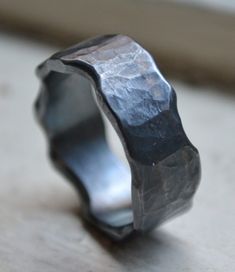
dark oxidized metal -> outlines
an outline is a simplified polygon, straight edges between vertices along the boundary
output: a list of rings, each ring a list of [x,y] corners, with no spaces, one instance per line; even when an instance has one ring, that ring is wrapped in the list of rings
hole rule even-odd
[[[199,182],[200,176],[200,163],[198,151],[189,141],[183,129],[176,105],[176,95],[173,89],[161,74],[150,54],[137,43],[129,37],[120,35],[108,35],[91,39],[54,55],[39,66],[37,71],[42,81],[41,91],[36,103],[37,116],[46,132],[49,142],[51,159],[61,172],[66,175],[81,193],[84,217],[114,238],[121,239],[127,236],[135,230],[140,231],[149,231],[164,221],[188,209]],[[109,119],[119,136],[123,145],[130,169],[126,168],[110,150],[106,142],[104,126],[97,104]]]

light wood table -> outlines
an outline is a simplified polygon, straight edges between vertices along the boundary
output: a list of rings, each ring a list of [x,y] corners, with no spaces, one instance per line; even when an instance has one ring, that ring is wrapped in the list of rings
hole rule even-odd
[[[92,228],[87,228],[80,219],[78,198],[72,187],[51,168],[46,158],[46,148],[45,139],[33,117],[32,105],[38,92],[38,82],[34,74],[34,67],[57,49],[39,43],[1,33],[0,38],[0,272],[72,271],[81,272],[143,271],[176,272],[231,272],[235,270],[235,97],[209,88],[189,86],[178,82],[174,83],[178,96],[178,102],[185,129],[193,143],[200,149],[202,161],[202,180],[200,188],[195,198],[193,209],[186,214],[164,225],[159,229],[145,236],[119,244],[113,243]],[[111,146],[116,146],[114,141]]]

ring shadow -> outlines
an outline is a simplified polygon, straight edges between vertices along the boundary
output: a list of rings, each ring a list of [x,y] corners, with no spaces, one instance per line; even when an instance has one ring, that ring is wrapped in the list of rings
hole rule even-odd
[[[80,215],[79,209],[71,211],[75,216],[80,218],[84,227],[95,240],[100,244],[107,254],[109,254],[118,262],[131,271],[156,271],[165,272],[176,271],[176,267],[187,267],[190,257],[187,249],[187,245],[181,240],[160,228],[146,234],[137,233],[121,241],[115,241],[113,240],[103,232],[83,219]]]
[[[197,263],[195,259],[196,257],[189,249],[189,245],[184,241],[178,238],[165,230],[161,227],[151,232],[143,234],[141,233],[137,233],[121,241],[115,241],[93,225],[89,223],[82,217],[80,200],[78,203],[79,198],[74,198],[72,199],[70,195],[65,195],[65,201],[56,201],[57,205],[53,201],[53,207],[51,204],[51,195],[50,197],[50,201],[47,202],[46,208],[53,212],[58,210],[63,213],[69,214],[77,220],[81,222],[85,230],[104,250],[106,254],[110,256],[117,262],[123,266],[123,270],[138,271],[172,272],[181,271],[191,271],[189,266]]]

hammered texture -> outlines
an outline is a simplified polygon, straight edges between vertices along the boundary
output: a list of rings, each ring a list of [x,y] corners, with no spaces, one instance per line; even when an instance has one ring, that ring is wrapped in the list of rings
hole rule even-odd
[[[109,119],[120,137],[130,166],[132,179],[132,191],[133,229],[145,231],[151,229],[170,218],[189,208],[200,179],[200,162],[198,152],[185,135],[177,109],[175,92],[168,82],[163,77],[150,54],[137,43],[129,37],[120,35],[108,35],[89,40],[56,54],[39,67],[38,72],[41,77],[45,78],[51,70],[69,73],[75,67],[93,82],[98,103]],[[128,233],[124,231],[120,234],[123,238]]]

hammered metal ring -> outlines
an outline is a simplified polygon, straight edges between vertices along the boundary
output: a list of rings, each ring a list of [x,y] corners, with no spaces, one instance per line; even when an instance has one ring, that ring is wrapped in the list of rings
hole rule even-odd
[[[51,158],[56,167],[72,182],[81,194],[83,216],[92,223],[115,239],[122,239],[134,232],[151,230],[166,220],[188,209],[191,205],[192,199],[200,180],[200,161],[198,151],[189,141],[183,129],[176,105],[176,95],[174,90],[161,74],[152,57],[142,46],[129,37],[121,35],[107,35],[97,37],[83,42],[53,55],[38,67],[37,72],[42,81],[41,90],[36,103],[36,110],[37,116],[46,133],[48,139]],[[106,115],[120,138],[129,164],[129,169],[112,153],[106,141],[104,125],[100,111]]]

